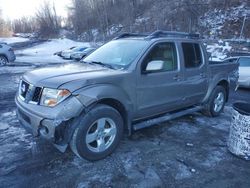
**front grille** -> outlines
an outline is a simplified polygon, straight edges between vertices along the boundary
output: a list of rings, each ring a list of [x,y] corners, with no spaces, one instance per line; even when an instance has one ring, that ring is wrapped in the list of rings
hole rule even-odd
[[[19,95],[22,100],[28,103],[31,103],[38,104],[39,102],[42,91],[42,88],[40,87],[36,87],[31,84],[28,83],[28,82],[21,80],[19,87]]]
[[[42,88],[40,87],[36,87],[33,95],[32,100],[33,101],[38,103],[39,102],[42,91]]]

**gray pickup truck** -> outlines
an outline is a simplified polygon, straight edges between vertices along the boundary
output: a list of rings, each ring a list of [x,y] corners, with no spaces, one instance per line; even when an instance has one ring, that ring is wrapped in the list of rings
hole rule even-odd
[[[124,132],[130,134],[134,131],[160,123],[192,112],[201,111],[210,116],[218,116],[222,111],[229,94],[229,87],[236,87],[238,76],[238,64],[232,63],[209,62],[205,48],[197,35],[185,33],[157,31],[149,35],[142,35],[125,33],[102,46],[79,63],[65,64],[60,66],[37,69],[26,73],[22,76],[18,92],[16,96],[17,114],[21,124],[32,130],[34,136],[41,136],[50,140],[62,153],[69,145],[73,152],[80,157],[90,160],[99,160],[112,153],[117,146]]]

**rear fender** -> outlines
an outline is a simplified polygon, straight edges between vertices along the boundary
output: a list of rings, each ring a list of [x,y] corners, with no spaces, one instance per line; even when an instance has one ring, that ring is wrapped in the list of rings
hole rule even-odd
[[[212,80],[210,80],[210,82],[207,93],[203,101],[203,103],[206,103],[209,99],[211,95],[212,92],[217,85],[221,85],[219,84],[225,82],[228,84],[226,85],[230,85],[230,79],[228,78],[223,77],[223,76],[219,74],[215,76],[214,76]],[[228,95],[228,88],[225,88],[227,93]]]

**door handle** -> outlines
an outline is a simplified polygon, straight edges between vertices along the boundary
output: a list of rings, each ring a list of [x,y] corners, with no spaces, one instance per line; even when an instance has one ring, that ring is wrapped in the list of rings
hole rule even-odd
[[[205,73],[200,73],[200,75],[202,78],[206,78],[206,77]]]
[[[181,79],[179,75],[175,75],[173,78],[174,80],[178,81],[182,80]]]

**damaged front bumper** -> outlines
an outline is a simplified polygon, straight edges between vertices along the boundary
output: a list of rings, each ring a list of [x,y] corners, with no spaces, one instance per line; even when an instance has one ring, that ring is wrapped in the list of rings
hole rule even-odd
[[[15,101],[17,106],[17,115],[20,122],[23,126],[31,131],[34,136],[41,136],[51,141],[55,144],[61,142],[64,137],[65,123],[66,122],[75,117],[79,116],[84,109],[84,105],[80,102],[76,96],[72,96],[67,99],[61,103],[54,107],[47,107],[34,104],[27,103],[22,100],[16,95]]]

